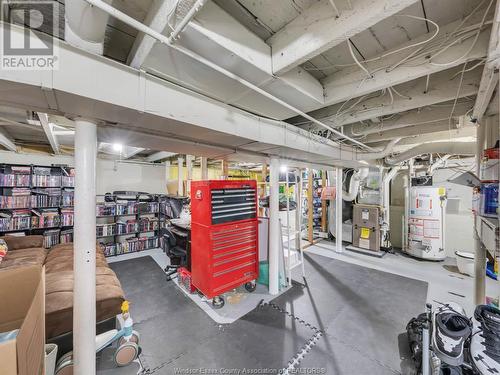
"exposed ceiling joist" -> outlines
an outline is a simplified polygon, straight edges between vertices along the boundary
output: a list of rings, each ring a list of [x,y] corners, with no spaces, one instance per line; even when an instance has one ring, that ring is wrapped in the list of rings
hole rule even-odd
[[[411,54],[413,50],[405,50],[379,59],[366,64],[365,68],[371,73],[369,78],[367,73],[357,66],[343,69],[329,76],[323,80],[326,95],[325,103],[330,105],[342,102],[351,98],[364,95],[422,77],[437,73],[463,64],[468,61],[484,58],[487,54],[490,29],[488,26],[482,30],[476,42],[473,34],[467,39],[460,43],[456,43],[445,50],[433,59],[429,59],[430,54],[423,54],[407,65],[403,64],[397,65],[406,57]],[[390,51],[395,51],[413,44],[424,41],[430,38],[431,32],[395,48]],[[454,30],[459,25],[460,21],[456,21],[442,28],[439,35],[446,35]],[[465,54],[466,50],[470,52]]]
[[[123,159],[128,159],[136,155],[145,150],[145,148],[135,147],[126,147],[125,153],[122,155]]]
[[[452,72],[448,71],[442,72],[432,75],[426,93],[426,78],[422,78],[397,87],[398,91],[402,93],[407,98],[394,95],[393,101],[388,94],[382,96],[369,99],[356,105],[345,114],[337,115],[338,112],[349,108],[349,105],[342,107],[342,104],[338,104],[315,111],[310,114],[314,117],[319,118],[330,123],[332,126],[336,127],[389,115],[448,101],[453,100],[457,97],[462,98],[476,95],[478,91],[478,81],[480,76],[480,72],[476,70],[465,73],[461,83],[459,75],[451,80],[452,75],[459,70],[453,70]],[[293,122],[298,124],[305,119],[298,117]],[[353,98],[352,102],[353,104],[357,101]]]
[[[161,151],[148,156],[146,160],[149,162],[154,162],[162,160],[170,157],[176,155],[176,153],[163,151]]]
[[[498,76],[498,68],[500,64],[500,13],[499,9],[500,7],[500,1],[497,1],[494,19],[491,31],[488,49],[488,60],[485,65],[480,83],[479,90],[473,112],[473,117],[480,121],[487,109],[491,101],[494,91],[498,84],[499,77]]]
[[[56,136],[53,131],[52,125],[49,123],[48,116],[46,113],[37,112],[37,114],[45,134],[47,138],[54,153],[55,154],[60,154],[60,150],[59,143]]]
[[[335,46],[345,41],[349,38],[393,15],[416,2],[418,0],[359,0],[353,3],[353,8],[341,10],[339,18],[328,0],[321,0],[304,11],[277,33],[267,40],[272,48],[273,68],[274,74],[282,74]]]
[[[13,141],[0,129],[0,145],[1,145],[7,149],[15,152],[17,151],[17,148]]]
[[[145,24],[158,32],[162,33],[167,26],[170,16],[179,1],[173,0],[157,0],[152,2],[151,7],[144,21]],[[135,40],[127,59],[127,64],[137,69],[141,68],[146,59],[156,42],[156,40],[142,32],[139,32]]]

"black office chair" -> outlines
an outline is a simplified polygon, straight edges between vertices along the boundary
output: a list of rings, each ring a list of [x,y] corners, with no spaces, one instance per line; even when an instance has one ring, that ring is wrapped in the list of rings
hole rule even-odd
[[[182,247],[177,245],[177,240],[175,234],[168,228],[163,228],[163,238],[164,250],[166,254],[170,259],[170,264],[164,269],[167,275],[167,281],[171,280],[177,272],[178,268],[187,265],[187,250]]]

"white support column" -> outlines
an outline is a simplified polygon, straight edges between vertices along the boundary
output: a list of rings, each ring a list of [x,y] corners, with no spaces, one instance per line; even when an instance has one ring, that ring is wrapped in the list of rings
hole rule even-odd
[[[343,200],[342,196],[343,188],[343,168],[336,168],[336,206],[335,215],[336,237],[336,253],[343,253],[342,242],[342,216]]]
[[[208,159],[209,158],[203,157],[200,158],[201,162],[201,180],[208,180]]]
[[[178,196],[182,196],[184,194],[183,190],[183,170],[184,158],[181,156],[179,156],[177,160],[178,160]]]
[[[96,375],[95,360],[96,307],[96,175],[97,138],[96,123],[85,119],[75,119],[75,168],[76,172],[75,183],[74,232],[74,273],[73,330],[73,347],[75,366],[74,375]]]
[[[271,295],[275,295],[279,293],[279,269],[280,247],[280,243],[282,240],[280,236],[279,209],[279,179],[280,165],[278,157],[271,157],[269,174],[270,178],[269,213],[269,292]]]
[[[485,272],[486,254],[487,250],[482,244],[478,231],[478,221],[477,217],[478,213],[474,217],[474,243],[475,249],[474,266],[475,270],[474,275],[474,304],[485,304],[486,289],[485,288],[486,279]],[[478,123],[476,131],[476,175],[480,177],[480,169],[482,154],[485,147],[486,122],[486,118],[483,117]]]
[[[187,171],[186,184],[186,195],[189,196],[190,194],[190,186],[191,182],[193,179],[193,164],[194,156],[192,155],[186,155],[186,167]]]

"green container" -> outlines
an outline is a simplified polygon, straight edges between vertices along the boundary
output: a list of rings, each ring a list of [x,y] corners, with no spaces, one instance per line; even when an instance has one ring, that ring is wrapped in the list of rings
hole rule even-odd
[[[269,285],[269,265],[268,261],[262,261],[260,262],[259,263],[259,277],[257,281],[259,284],[267,286]]]

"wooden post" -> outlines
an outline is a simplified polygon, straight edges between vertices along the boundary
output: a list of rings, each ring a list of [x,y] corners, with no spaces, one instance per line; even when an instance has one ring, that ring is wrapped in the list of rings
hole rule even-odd
[[[321,208],[322,212],[321,221],[321,228],[322,232],[327,232],[327,201],[322,199],[321,202]],[[324,188],[325,190],[326,184],[326,171],[321,171],[322,175],[322,193]]]
[[[229,178],[229,164],[227,160],[222,160],[221,163],[222,170],[222,174],[221,179],[226,180]]]
[[[307,171],[308,171],[308,189],[307,193],[308,211],[308,240],[312,245],[313,241],[313,229],[314,225],[313,216],[313,188],[314,190],[313,183],[313,171],[310,167]]]

